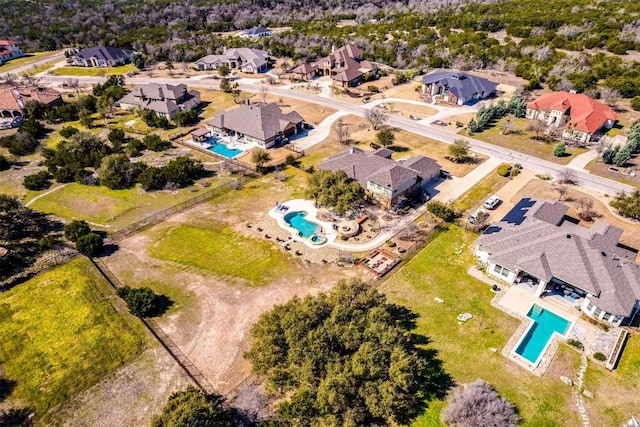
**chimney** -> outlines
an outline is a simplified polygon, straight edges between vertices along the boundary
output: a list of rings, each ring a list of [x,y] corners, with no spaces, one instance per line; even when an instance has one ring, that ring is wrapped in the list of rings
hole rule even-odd
[[[350,147],[349,149],[349,153],[352,154],[356,153],[355,152],[355,148],[354,147]]]
[[[336,49],[335,43],[334,45],[333,43],[331,53],[334,53]]]

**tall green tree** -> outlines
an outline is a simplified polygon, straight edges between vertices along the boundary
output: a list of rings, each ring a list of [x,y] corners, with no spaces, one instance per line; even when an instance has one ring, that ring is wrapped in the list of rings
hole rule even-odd
[[[377,132],[376,137],[377,142],[382,146],[385,147],[392,146],[395,140],[395,135],[393,131],[389,128],[385,128]]]
[[[134,165],[125,154],[117,153],[103,157],[98,174],[101,184],[113,190],[128,188],[132,186],[135,182],[135,170]]]
[[[411,333],[412,315],[406,308],[388,303],[384,295],[361,281],[341,281],[332,292],[307,297],[302,300],[296,298],[265,313],[251,329],[252,346],[245,356],[251,363],[254,373],[265,378],[265,385],[268,393],[282,400],[278,409],[278,418],[288,425],[309,426],[313,425],[360,426],[407,424],[423,410],[425,401],[441,393],[447,377],[442,370],[440,362],[419,348],[416,336]]]
[[[364,201],[364,190],[358,182],[348,177],[345,172],[340,170],[335,172],[323,170],[317,170],[309,176],[305,193],[306,198],[315,200],[317,205],[323,207],[333,208],[339,213],[343,213],[351,209],[360,204]]]
[[[206,396],[194,387],[190,386],[185,390],[173,393],[169,398],[163,410],[161,415],[157,415],[152,418],[151,427],[232,427],[235,425],[228,411],[224,406],[224,402],[221,397],[215,396]]]
[[[268,151],[262,149],[258,149],[252,152],[251,160],[256,166],[259,171],[263,169],[266,164],[271,161],[271,156]]]

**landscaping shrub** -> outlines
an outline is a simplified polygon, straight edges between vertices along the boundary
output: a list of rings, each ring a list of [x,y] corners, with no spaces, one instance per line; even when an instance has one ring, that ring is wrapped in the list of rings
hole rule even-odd
[[[498,166],[497,170],[497,174],[504,177],[509,177],[511,172],[512,166],[508,164],[502,164]]]
[[[91,230],[87,222],[83,220],[74,220],[64,226],[64,237],[71,241],[75,242],[81,237],[90,233]]]
[[[143,317],[147,317],[153,315],[156,311],[157,307],[156,300],[157,302],[157,297],[153,290],[147,287],[137,288],[133,289],[126,287],[119,292],[127,304],[128,309],[134,314]]]
[[[96,233],[91,232],[79,237],[76,243],[76,249],[81,253],[87,256],[93,257],[98,255],[102,252],[103,246],[103,239]]]
[[[593,356],[596,360],[604,362],[606,360],[606,356],[604,354],[600,352],[595,352]]]
[[[427,204],[427,210],[434,215],[448,222],[453,221],[457,217],[456,213],[452,207],[447,203],[439,201],[432,201]]]
[[[640,111],[640,96],[635,96],[631,101],[631,107],[636,111]]]
[[[153,151],[158,152],[164,151],[173,147],[173,145],[168,141],[161,139],[159,135],[151,134],[144,137],[142,141],[147,148]]]
[[[30,190],[39,191],[48,188],[51,184],[50,180],[52,177],[50,173],[46,171],[41,171],[35,174],[30,175],[26,176],[23,180],[23,184],[26,189]]]
[[[76,128],[72,126],[64,126],[59,132],[61,136],[65,138],[69,138],[75,134],[79,132],[80,131]]]
[[[496,427],[511,427],[519,424],[520,419],[513,404],[503,397],[500,396],[490,385],[483,381],[479,380],[469,384],[463,388],[457,390],[449,400],[448,405],[442,413],[442,419],[448,426],[481,427],[493,426]]]
[[[565,143],[561,142],[554,147],[553,151],[553,155],[556,157],[564,157],[566,154],[566,147]]]
[[[0,171],[6,170],[10,168],[10,163],[6,157],[2,155],[0,155]]]
[[[577,348],[581,350],[583,349],[583,345],[582,342],[576,339],[568,339],[567,342],[567,344],[573,347]]]

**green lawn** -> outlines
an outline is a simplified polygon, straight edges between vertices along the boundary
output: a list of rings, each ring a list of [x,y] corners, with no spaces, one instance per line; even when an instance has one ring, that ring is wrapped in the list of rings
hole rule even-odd
[[[28,65],[43,59],[57,55],[60,52],[56,51],[48,51],[44,52],[40,52],[28,53],[24,56],[19,58],[13,59],[0,66],[0,74],[10,72],[15,69],[23,66]],[[50,66],[54,64],[49,64]]]
[[[459,198],[454,202],[454,209],[467,211],[486,200],[491,195],[508,183],[510,179],[500,176],[495,171],[487,175]]]
[[[502,135],[501,125],[506,121],[505,117],[497,121],[495,126],[473,135],[474,138],[488,142],[492,144],[517,151],[559,164],[566,165],[576,156],[589,151],[585,148],[572,147],[568,146],[566,151],[567,155],[563,157],[557,157],[553,156],[553,149],[556,143],[546,143],[533,140],[534,133],[525,130],[530,120],[522,118],[511,119],[512,128],[506,135]],[[465,129],[464,133],[466,135]]]
[[[102,186],[87,186],[76,183],[71,183],[63,188],[40,198],[29,207],[33,209],[52,214],[68,220],[77,219],[83,219],[114,231],[157,212],[191,198],[210,189],[197,184],[192,187],[179,190],[175,192],[156,191],[147,193],[139,187],[121,190],[111,190]],[[219,185],[220,181],[216,178],[210,178],[214,181],[212,185]]]
[[[217,227],[213,226],[205,228],[183,225],[155,232],[152,240],[157,243],[152,244],[149,251],[151,256],[185,265],[197,267],[228,279],[235,280],[253,286],[261,286],[266,285],[284,276],[292,268],[286,255],[276,248],[274,243],[261,239],[254,239],[245,237],[235,232],[221,223],[217,223]]]
[[[126,65],[115,67],[62,67],[51,71],[50,74],[60,76],[98,76],[121,75],[131,72],[138,71],[138,68],[131,64],[126,64]]]
[[[453,378],[456,383],[465,383],[480,379],[486,380],[519,408],[525,426],[578,425],[577,411],[567,410],[571,397],[571,390],[558,381],[557,375],[549,374],[543,378],[538,378],[504,358],[499,352],[493,353],[490,348],[501,350],[520,322],[489,305],[493,294],[486,284],[478,281],[467,274],[468,268],[473,265],[473,248],[477,235],[451,225],[448,230],[440,232],[429,245],[415,256],[380,286],[380,290],[389,296],[392,301],[406,306],[418,314],[417,332],[429,337],[432,341],[430,347],[437,350],[446,370]],[[426,412],[415,421],[414,426],[440,426],[440,413],[445,405],[442,401],[431,402]],[[566,346],[562,346],[552,367],[558,365],[567,366],[570,372],[575,372],[579,363],[579,355]],[[457,314],[469,312],[475,317],[460,325],[456,319]],[[435,296],[446,301],[442,305],[434,301]]]
[[[0,361],[6,377],[17,382],[10,399],[21,405],[26,405],[35,410],[39,417],[51,408],[63,402],[73,395],[86,389],[136,356],[142,348],[144,339],[142,328],[129,314],[118,314],[97,288],[104,289],[112,295],[108,285],[87,259],[80,258],[42,274],[0,295]]]

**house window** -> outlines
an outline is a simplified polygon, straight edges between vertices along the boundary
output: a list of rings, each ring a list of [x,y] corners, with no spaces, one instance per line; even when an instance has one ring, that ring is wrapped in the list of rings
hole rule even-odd
[[[594,305],[590,300],[587,305],[586,310],[587,312],[591,312],[594,306]]]
[[[498,274],[504,277],[508,277],[509,273],[510,275],[510,270],[496,264],[494,267],[493,271]]]
[[[615,315],[617,316],[612,316],[610,320],[611,323],[617,323],[621,320],[623,316]]]
[[[607,313],[605,313],[602,319],[605,321],[609,321],[612,316],[611,314]]]
[[[601,313],[603,312],[602,309],[598,308],[597,307],[593,314],[594,317],[599,318]]]

